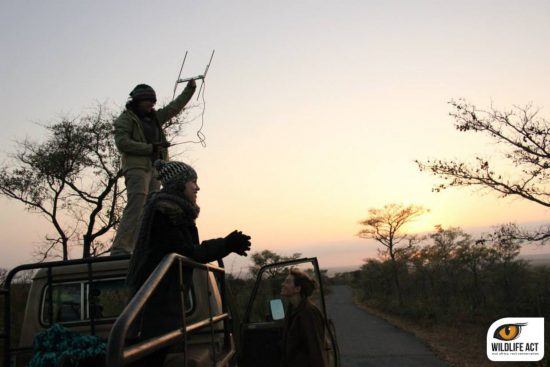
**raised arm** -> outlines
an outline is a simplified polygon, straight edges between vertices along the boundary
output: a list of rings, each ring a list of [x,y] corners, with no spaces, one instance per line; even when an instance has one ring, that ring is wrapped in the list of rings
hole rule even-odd
[[[192,97],[196,89],[196,84],[194,80],[188,82],[186,87],[180,95],[170,103],[163,108],[157,110],[157,117],[160,124],[163,125],[167,121],[175,116],[180,113],[187,104]]]

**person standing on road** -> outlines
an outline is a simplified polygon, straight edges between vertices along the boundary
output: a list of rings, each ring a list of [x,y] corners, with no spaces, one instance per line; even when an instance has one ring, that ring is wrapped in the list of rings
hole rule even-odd
[[[239,231],[234,231],[225,237],[200,242],[197,228],[195,223],[200,211],[197,201],[197,194],[200,189],[197,182],[197,175],[194,169],[185,163],[176,161],[166,162],[158,160],[154,163],[163,187],[161,191],[150,195],[145,207],[136,246],[130,262],[127,280],[131,295],[135,294],[166,254],[177,253],[198,262],[205,263],[220,259],[233,252],[245,257],[250,249],[250,237]],[[142,312],[139,328],[139,340],[146,340],[181,327],[182,315],[178,277],[178,269],[175,265],[161,282]],[[166,354],[166,350],[162,350],[151,355],[138,365],[142,366],[161,366]],[[186,282],[191,278],[187,271]]]
[[[122,171],[124,175],[127,193],[127,200],[111,250],[111,255],[117,255],[132,254],[134,247],[138,226],[146,199],[148,194],[159,190],[159,182],[155,177],[156,173],[151,163],[158,159],[168,161],[168,142],[162,128],[164,123],[180,113],[192,97],[196,88],[195,80],[190,80],[181,94],[173,101],[165,107],[158,110],[153,109],[156,102],[156,94],[151,86],[144,84],[140,84],[135,87],[130,94],[130,99],[121,115],[114,121],[114,132],[115,144],[121,154]]]
[[[326,351],[324,347],[325,343],[325,324],[324,317],[320,310],[311,302],[310,297],[315,289],[316,281],[304,272],[296,268],[292,268],[282,285],[281,292],[281,296],[287,299],[289,303],[284,323],[282,342],[282,367],[328,367]]]

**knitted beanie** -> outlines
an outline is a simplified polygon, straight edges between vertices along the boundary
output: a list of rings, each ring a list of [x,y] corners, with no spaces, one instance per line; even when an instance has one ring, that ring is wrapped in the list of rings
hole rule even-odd
[[[130,92],[130,96],[134,101],[151,99],[156,102],[156,94],[153,88],[148,85],[144,84],[139,84]]]
[[[158,173],[157,177],[161,182],[163,186],[165,186],[170,183],[174,181],[181,180],[185,183],[192,180],[197,179],[197,174],[195,170],[190,166],[182,162],[174,161],[170,161],[166,162],[162,160],[157,160],[153,163]]]

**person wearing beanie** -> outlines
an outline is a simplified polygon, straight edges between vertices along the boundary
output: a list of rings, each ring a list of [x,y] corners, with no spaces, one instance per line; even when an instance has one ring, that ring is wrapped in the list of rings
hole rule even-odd
[[[138,84],[130,93],[130,100],[126,103],[126,108],[114,123],[114,137],[116,146],[121,155],[121,169],[124,176],[127,194],[127,203],[119,223],[118,230],[115,236],[111,250],[111,255],[132,254],[139,222],[147,196],[151,192],[158,191],[160,185],[156,179],[152,163],[158,159],[168,160],[168,150],[169,144],[163,131],[163,124],[180,113],[191,98],[196,88],[195,80],[190,80],[181,94],[173,101],[163,108],[155,110],[156,94],[153,88],[145,84]]]
[[[328,367],[325,345],[325,319],[321,311],[311,302],[310,297],[315,289],[316,283],[308,274],[296,268],[291,268],[288,275],[282,285],[281,290],[281,296],[288,301],[288,308],[285,316],[282,339],[282,356],[281,367],[301,367],[305,366],[314,367]]]
[[[197,194],[200,189],[197,182],[197,173],[191,166],[182,162],[157,160],[154,164],[163,188],[158,192],[151,194],[146,203],[134,252],[131,258],[127,278],[130,294],[134,295],[165,256],[171,253],[177,253],[198,262],[205,263],[221,259],[232,252],[246,257],[251,245],[250,237],[236,230],[224,237],[200,242],[196,222],[200,209],[197,203]],[[182,313],[178,277],[178,267],[174,266],[165,277],[144,308],[138,323],[134,327],[134,334],[139,334],[139,342],[180,328]],[[161,366],[166,354],[166,350],[162,350],[151,355],[138,365],[142,366]],[[184,276],[186,286],[190,286],[191,272],[186,270]]]

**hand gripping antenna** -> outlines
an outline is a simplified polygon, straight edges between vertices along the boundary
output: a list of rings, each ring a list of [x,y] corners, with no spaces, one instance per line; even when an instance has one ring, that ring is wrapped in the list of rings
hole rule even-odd
[[[192,77],[185,78],[181,79],[181,74],[187,57],[188,51],[186,51],[182,64],[179,75],[174,87],[174,91],[173,98],[174,98],[177,86],[179,83],[183,83],[187,82],[191,80],[201,80],[202,82],[197,95],[197,100],[198,100],[203,90],[204,82],[205,79],[211,64],[214,56],[215,50],[213,50],[211,54],[211,56],[203,74]]]

